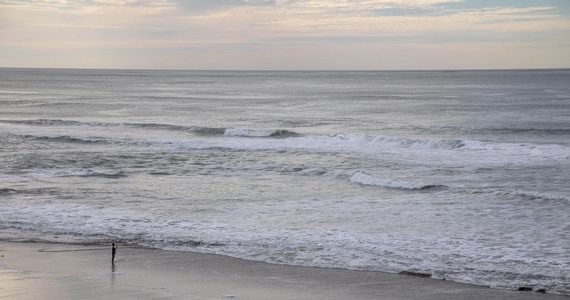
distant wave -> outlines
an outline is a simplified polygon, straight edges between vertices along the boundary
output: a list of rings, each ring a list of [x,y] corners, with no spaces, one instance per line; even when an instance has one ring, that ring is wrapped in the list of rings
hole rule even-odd
[[[560,195],[542,192],[534,192],[519,190],[512,190],[508,191],[498,191],[493,194],[500,196],[511,197],[522,198],[527,200],[544,201],[561,201],[565,202],[570,201],[570,198]]]
[[[463,147],[465,144],[462,140],[452,139],[437,140],[429,139],[413,139],[401,137],[368,136],[350,135],[345,135],[342,134],[338,135],[332,135],[331,137],[336,139],[349,141],[349,142],[357,144],[367,144],[377,146],[405,148],[437,149],[446,149],[450,150]]]
[[[39,119],[35,120],[0,120],[0,122],[5,123],[18,124],[22,124],[36,126],[76,126],[74,127],[80,126],[84,127],[93,126],[106,126],[106,123],[90,122],[82,122],[70,120],[50,119]]]
[[[113,179],[125,177],[127,176],[124,173],[120,171],[108,169],[94,168],[69,168],[71,169],[39,170],[33,170],[31,176],[40,178],[47,177],[71,177],[75,176],[80,177],[94,177],[113,178]]]
[[[432,162],[428,159],[432,157],[440,160],[444,157],[450,157],[454,163],[462,163],[462,157],[491,164],[502,164],[507,161],[518,160],[533,160],[570,159],[568,146],[555,144],[509,143],[486,142],[473,140],[396,137],[362,135],[354,134],[334,134],[330,135],[316,134],[302,134],[284,129],[250,129],[236,128],[187,126],[147,123],[83,123],[75,121],[51,120],[31,120],[29,124],[46,124],[68,126],[88,126],[125,127],[188,132],[192,136],[184,137],[171,137],[167,134],[163,134],[161,139],[146,139],[141,135],[141,139],[118,138],[114,136],[104,137],[88,137],[68,135],[30,134],[24,135],[12,134],[17,137],[65,143],[114,144],[130,144],[140,146],[166,146],[170,148],[195,149],[271,150],[285,151],[294,150],[347,153],[374,156],[386,154],[396,155],[405,159],[414,158],[421,155],[428,164]],[[200,139],[195,136],[213,137],[211,139]],[[411,151],[401,151],[407,148]],[[456,150],[458,155],[452,155]],[[430,151],[421,151],[425,149]]]
[[[193,127],[166,124],[152,123],[114,123],[116,124],[111,124],[111,126],[118,127],[130,127],[137,128],[152,129],[161,130],[182,131],[192,131]]]
[[[227,128],[224,132],[225,137],[226,136],[251,137],[288,137],[299,136],[299,134],[291,131],[285,130],[279,129],[281,130],[253,130],[247,129],[231,128]]]
[[[117,179],[127,177],[127,175],[120,171],[96,168],[85,169],[79,168],[71,168],[67,169],[34,169],[22,170],[22,174],[15,175],[7,174],[0,174],[0,183],[10,183],[25,182],[39,180],[44,180],[57,177],[97,177],[113,179]],[[6,188],[8,189],[0,189],[0,195],[9,195],[19,193],[17,190]]]
[[[18,191],[14,189],[6,188],[2,189],[0,189],[0,195],[14,195],[18,193]],[[1,179],[0,181],[1,183]]]
[[[421,190],[439,187],[444,187],[441,185],[426,184],[414,182],[401,181],[383,178],[374,177],[370,175],[363,172],[356,172],[350,179],[351,182],[356,183],[367,186],[375,186],[388,188],[410,190]]]
[[[81,169],[83,170],[79,170],[78,173],[66,175],[69,176],[90,177],[99,177],[115,179],[126,177],[127,177],[127,175],[120,171],[108,170],[103,170],[85,169]]]
[[[499,128],[491,127],[489,128],[482,128],[481,131],[484,132],[491,132],[495,134],[537,134],[560,135],[570,135],[570,128]],[[473,130],[476,131],[478,130]]]
[[[162,130],[183,131],[205,136],[219,136],[250,137],[288,137],[301,136],[298,133],[284,129],[266,130],[244,129],[229,127],[230,128],[211,127],[189,126],[183,126],[163,124],[143,123],[124,123],[119,126],[126,126],[138,128],[145,128]]]
[[[388,144],[401,147],[410,148],[420,148],[443,149],[454,149],[463,147],[465,145],[463,141],[454,139],[450,140],[440,140],[420,139],[398,138],[380,137],[376,137],[371,140],[375,144]]]
[[[194,133],[194,134],[206,136],[214,136],[223,135],[225,132],[226,128],[220,128],[202,127],[193,127],[190,131]]]
[[[40,126],[85,127],[125,127],[149,129],[163,130],[182,131],[210,132],[214,133],[223,134],[223,128],[208,128],[189,126],[172,125],[168,124],[152,123],[114,123],[92,122],[83,122],[71,120],[49,119],[38,119],[36,120],[0,120],[1,123],[22,124],[33,126]]]
[[[113,124],[113,126],[119,127],[119,126],[123,127],[140,128],[145,129],[162,130],[177,131],[194,133],[194,134],[207,136],[212,135],[212,136],[219,135],[223,135],[225,131],[225,128],[204,127],[192,126],[186,126],[165,124],[153,123],[123,123],[119,124]]]
[[[91,138],[81,138],[64,135],[65,136],[47,136],[27,135],[21,135],[18,137],[26,139],[32,139],[42,141],[58,142],[73,143],[95,144],[102,143],[108,143],[109,141],[105,139]]]
[[[203,127],[197,126],[186,126],[155,123],[113,123],[91,122],[82,122],[70,120],[50,119],[38,119],[36,120],[0,120],[1,123],[22,124],[33,126],[53,126],[82,127],[125,127],[146,129],[159,130],[179,131],[192,133],[205,136],[219,136],[223,135],[227,136],[246,137],[288,137],[301,136],[298,133],[284,129],[266,130],[259,130],[232,128]]]
[[[193,126],[188,126],[154,123],[115,123],[93,122],[84,122],[72,120],[50,119],[36,119],[34,120],[0,120],[0,123],[17,124],[23,124],[33,126],[53,126],[82,127],[125,127],[192,132],[205,135],[223,135],[228,131],[233,132],[234,130],[243,132],[250,131],[248,134],[242,135],[232,134],[232,136],[245,136],[254,137],[277,136],[297,136],[298,134],[294,132],[286,130],[252,130],[233,128],[216,128]],[[560,135],[570,135],[570,128],[513,128],[491,127],[464,129],[467,133],[485,133],[490,132],[494,134],[537,134]],[[429,140],[381,137],[371,137],[379,142],[393,143],[409,147],[417,146],[424,147],[428,146],[439,147],[461,147],[463,143],[459,140],[431,141]],[[275,134],[262,135],[270,131]],[[292,122],[293,125],[299,125],[296,123]]]

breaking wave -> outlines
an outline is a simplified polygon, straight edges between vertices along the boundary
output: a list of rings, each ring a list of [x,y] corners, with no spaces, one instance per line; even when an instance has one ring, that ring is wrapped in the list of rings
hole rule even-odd
[[[231,128],[227,128],[224,132],[225,137],[226,136],[249,137],[289,137],[300,136],[296,133],[291,131],[281,129],[279,130],[255,130],[247,129]]]
[[[336,134],[338,135],[330,135],[329,138],[336,140],[345,141],[351,144],[356,145],[356,144],[373,146],[387,148],[398,148],[421,149],[433,149],[452,150],[461,148],[465,146],[465,142],[463,140],[455,139],[429,139],[397,137],[376,136],[354,135]]]
[[[302,134],[284,129],[248,129],[229,127],[210,127],[188,126],[148,123],[86,123],[74,121],[42,120],[8,122],[26,122],[30,124],[49,124],[49,126],[88,126],[125,127],[164,131],[169,130],[190,133],[187,137],[170,137],[166,132],[161,139],[141,139],[121,138],[116,135],[109,135],[105,132],[98,131],[99,136],[90,137],[69,135],[33,134],[7,134],[8,137],[12,136],[56,143],[109,144],[126,144],[138,146],[151,146],[187,149],[222,149],[245,150],[276,150],[280,151],[297,150],[316,152],[333,152],[372,156],[376,157],[383,154],[396,155],[405,159],[414,159],[420,154],[428,164],[432,159],[439,160],[446,158],[445,162],[464,164],[466,159],[476,162],[483,162],[487,164],[503,164],[507,161],[522,160],[533,160],[570,159],[568,146],[554,144],[508,143],[486,142],[473,140],[417,138],[346,134]],[[411,151],[401,151],[407,148]]]
[[[397,189],[410,190],[421,190],[434,188],[439,187],[443,187],[442,185],[424,184],[425,183],[402,181],[375,177],[370,175],[363,172],[356,172],[350,179],[351,182],[367,186],[376,186],[380,187]]]
[[[466,145],[464,143],[462,140],[441,140],[419,139],[397,138],[378,137],[373,138],[373,143],[377,143],[390,144],[397,146],[408,148],[421,148],[444,149],[453,149],[460,148]]]
[[[424,139],[414,139],[399,137],[393,137],[375,136],[371,137],[367,136],[339,135],[335,135],[332,137],[344,140],[348,140],[354,142],[366,143],[378,146],[385,146],[403,148],[411,148],[434,149],[446,149],[450,150],[463,147],[465,144],[462,140],[452,139],[448,140],[446,139],[442,140]]]

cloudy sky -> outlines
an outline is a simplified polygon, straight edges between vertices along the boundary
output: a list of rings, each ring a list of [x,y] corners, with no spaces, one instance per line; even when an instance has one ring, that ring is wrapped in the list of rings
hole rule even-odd
[[[156,0],[6,0],[0,0],[0,67],[39,67],[169,69],[427,69],[570,68],[570,0]]]

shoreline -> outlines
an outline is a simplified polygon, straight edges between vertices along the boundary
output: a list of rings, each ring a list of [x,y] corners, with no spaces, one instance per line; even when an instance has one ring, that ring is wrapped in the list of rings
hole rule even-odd
[[[61,244],[0,241],[0,299],[215,299],[420,299],[532,299],[546,299],[550,300],[569,299],[568,296],[506,290],[409,275],[379,272],[278,265],[233,258],[222,255],[124,247],[119,246],[115,265],[111,264],[111,247]]]

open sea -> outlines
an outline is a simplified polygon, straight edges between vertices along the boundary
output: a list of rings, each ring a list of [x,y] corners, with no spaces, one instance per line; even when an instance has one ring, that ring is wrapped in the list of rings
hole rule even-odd
[[[512,289],[524,286],[570,296],[570,70],[350,72],[161,71],[113,70],[0,69],[0,241],[42,241],[79,244],[118,242],[122,245],[210,253],[280,264],[394,272],[430,273],[434,278]]]

